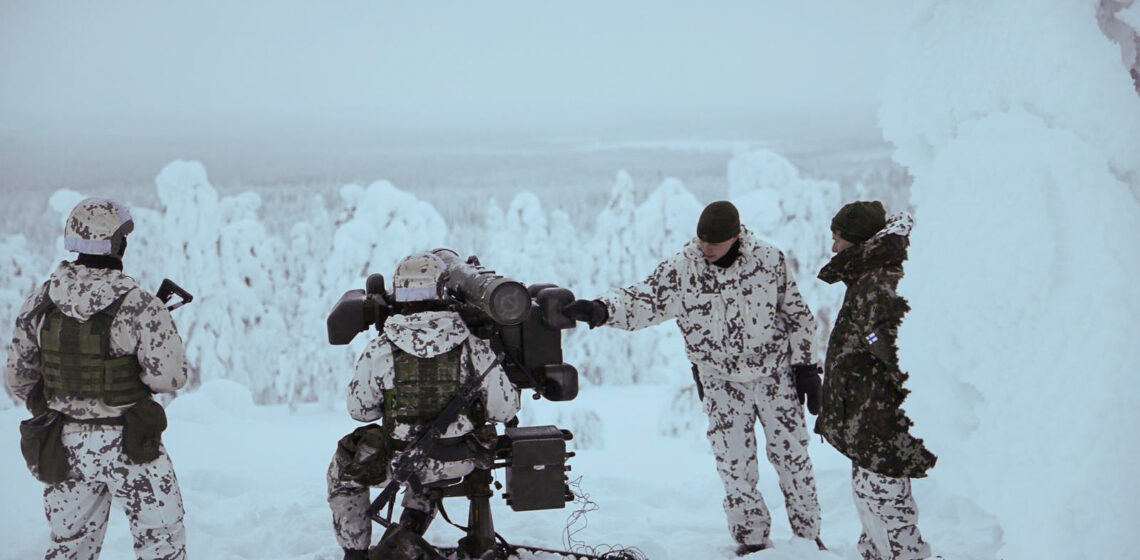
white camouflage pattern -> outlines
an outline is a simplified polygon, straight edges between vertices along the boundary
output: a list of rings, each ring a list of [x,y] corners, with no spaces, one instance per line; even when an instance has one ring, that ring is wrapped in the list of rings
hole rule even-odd
[[[863,560],[918,560],[931,557],[931,547],[923,539],[917,526],[918,512],[911,490],[911,479],[887,477],[853,465],[852,472],[853,495],[863,529],[858,544],[858,549]]]
[[[703,366],[704,375],[742,382],[765,376],[790,378],[789,365],[813,364],[812,341],[816,327],[814,316],[804,302],[781,250],[758,239],[742,226],[740,255],[731,267],[724,269],[707,263],[695,237],[679,253],[663,263],[643,282],[617,291],[602,298],[609,312],[608,326],[629,330],[645,328],[674,318],[685,339],[687,356],[691,362]]]
[[[63,437],[72,469],[68,480],[45,489],[45,505],[54,541],[45,558],[95,559],[101,547],[112,497],[124,499],[139,558],[172,560],[186,557],[181,496],[170,460],[163,447],[159,459],[143,465],[127,464],[121,449],[121,428],[66,423]],[[27,298],[16,321],[5,374],[5,384],[19,399],[26,399],[33,385],[41,379],[39,333],[42,317],[30,317],[30,313],[48,294],[64,314],[84,321],[127,294],[111,326],[110,347],[113,357],[135,354],[143,368],[139,378],[155,393],[174,392],[188,381],[183,344],[169,312],[155,296],[140,289],[136,281],[120,271],[62,262],[46,283]],[[128,406],[110,406],[98,399],[53,397],[47,406],[76,419],[119,417]]]
[[[80,202],[70,213],[65,227],[64,238],[66,250],[81,253],[103,255],[114,255],[118,248],[117,243],[134,228],[132,218],[127,207],[113,200],[104,198],[87,198]]]
[[[726,491],[724,505],[732,537],[741,544],[769,544],[770,515],[759,491],[755,423],[759,419],[765,432],[768,459],[777,470],[794,534],[811,540],[819,535],[820,512],[810,458],[807,452],[808,436],[802,407],[795,395],[791,365],[813,364],[812,341],[816,327],[814,316],[804,302],[781,250],[758,239],[742,226],[740,255],[728,269],[708,264],[695,237],[677,255],[662,263],[645,281],[602,297],[610,315],[606,325],[627,330],[642,329],[674,318],[685,339],[688,359],[697,365],[705,393],[703,404],[709,420],[708,435]]]
[[[371,341],[357,361],[354,378],[350,383],[347,404],[350,415],[360,422],[373,422],[383,416],[383,391],[394,387],[395,372],[391,345],[395,345],[404,351],[423,358],[438,356],[463,344],[466,348],[460,353],[461,383],[483,372],[493,363],[495,356],[489,345],[472,334],[458,314],[450,311],[435,311],[404,315],[395,315],[388,318],[382,334]],[[342,548],[368,549],[371,538],[371,522],[363,515],[370,504],[369,489],[354,482],[340,480],[344,465],[334,456],[327,473],[328,495],[337,540]],[[489,420],[500,423],[510,420],[520,410],[520,391],[512,384],[501,366],[496,364],[484,381],[484,396]],[[428,458],[419,472],[422,483],[464,477],[475,468],[473,461],[441,462]],[[449,438],[461,436],[472,432],[476,427],[470,418],[462,413],[440,436]],[[402,505],[434,514],[432,507],[424,497],[405,490]],[[393,437],[406,440],[414,425],[399,423],[393,429]]]
[[[26,399],[33,385],[41,378],[39,332],[43,317],[30,317],[30,312],[41,303],[46,293],[65,315],[84,321],[111,305],[118,297],[126,296],[111,326],[110,349],[113,357],[135,354],[142,368],[140,379],[155,393],[173,392],[184,386],[188,378],[186,359],[182,341],[170,313],[155,296],[141,289],[135,280],[118,270],[89,267],[62,261],[46,283],[26,300],[16,320],[5,372],[5,384],[20,399]],[[101,400],[58,396],[49,401],[49,407],[74,418],[87,419],[120,416],[130,405],[110,406]]]
[[[171,461],[164,447],[160,447],[160,455],[156,460],[140,465],[129,463],[121,450],[122,427],[67,424],[64,429],[63,441],[72,468],[67,481],[45,487],[45,509],[51,532],[51,545],[45,556],[45,560],[93,560],[99,557],[113,498],[122,500],[133,537],[135,554],[139,560],[183,560],[187,557],[183,502]]]
[[[717,378],[708,378],[703,381],[705,395],[703,406],[709,420],[707,436],[716,457],[717,469],[725,488],[724,508],[732,536],[737,543],[770,545],[771,517],[763,497],[757,488],[759,481],[758,453],[755,426],[758,420],[764,430],[767,457],[777,473],[791,528],[797,537],[813,540],[820,535],[820,511],[811,461],[807,449],[809,435],[804,420],[802,407],[790,385],[766,378],[739,383]]]

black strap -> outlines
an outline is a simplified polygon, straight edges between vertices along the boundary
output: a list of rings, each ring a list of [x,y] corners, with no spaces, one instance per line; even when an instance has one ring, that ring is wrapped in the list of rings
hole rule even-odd
[[[125,299],[130,293],[137,288],[132,288],[119,297],[108,306],[98,313],[108,314],[112,319],[116,317]]]
[[[106,426],[122,426],[126,424],[123,416],[84,419],[76,418],[65,415],[63,417],[64,421],[68,423],[89,425]]]
[[[698,365],[695,363],[691,363],[692,367],[692,373],[696,388],[699,400],[703,402],[704,394],[704,388],[700,378]]]
[[[473,451],[468,441],[468,435],[447,438],[439,438],[433,448],[426,456],[441,462],[455,462],[470,459],[474,457]],[[397,452],[405,451],[409,446],[409,442],[395,439],[390,439],[390,450]]]
[[[28,316],[31,320],[35,320],[37,316],[46,312],[52,308],[58,306],[51,298],[47,289],[43,290],[43,299],[29,311]],[[137,288],[132,288],[117,298],[109,305],[105,308],[95,314],[106,314],[113,318],[117,315],[126,297]]]
[[[444,506],[444,500],[441,497],[433,502],[433,503],[445,521],[451,525],[461,530],[466,533],[470,529],[466,526],[462,526],[451,520]]]
[[[35,321],[56,305],[48,293],[47,284],[45,284],[42,290],[42,300],[29,311],[28,316],[29,321]]]

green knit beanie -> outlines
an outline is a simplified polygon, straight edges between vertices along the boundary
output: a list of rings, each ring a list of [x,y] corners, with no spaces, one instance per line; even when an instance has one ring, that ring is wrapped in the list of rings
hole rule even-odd
[[[697,235],[699,239],[708,243],[720,243],[728,240],[740,233],[741,229],[738,209],[729,201],[717,201],[708,205],[703,211],[700,217],[697,228]]]
[[[842,207],[832,220],[831,229],[843,239],[854,244],[859,244],[871,238],[886,225],[886,214],[882,203],[878,201],[856,201]]]

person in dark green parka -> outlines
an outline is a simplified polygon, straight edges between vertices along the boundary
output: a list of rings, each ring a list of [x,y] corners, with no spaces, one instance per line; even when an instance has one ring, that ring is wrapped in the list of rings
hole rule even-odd
[[[835,257],[820,271],[819,278],[828,284],[843,282],[847,289],[828,342],[822,405],[814,430],[853,462],[853,489],[863,528],[858,547],[864,560],[929,558],[931,550],[917,529],[917,507],[911,494],[910,479],[924,477],[937,459],[909,430],[913,424],[901,407],[909,392],[903,386],[909,375],[900,369],[896,341],[898,329],[910,305],[897,293],[914,221],[910,215],[898,212],[888,218],[880,201],[849,203],[838,212],[832,223]]]

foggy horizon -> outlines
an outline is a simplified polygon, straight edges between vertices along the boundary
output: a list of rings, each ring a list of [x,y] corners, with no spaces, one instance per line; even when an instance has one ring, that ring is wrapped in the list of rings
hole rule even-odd
[[[9,181],[46,172],[61,159],[78,166],[120,153],[160,151],[188,159],[213,151],[247,150],[271,158],[335,150],[467,147],[505,143],[516,146],[568,138],[602,142],[660,139],[818,139],[878,136],[875,118],[893,37],[906,16],[902,0],[853,5],[835,0],[804,6],[766,6],[738,0],[699,5],[636,1],[618,5],[594,0],[563,6],[522,2],[405,4],[362,2],[314,5],[302,2],[180,2],[159,4],[117,1],[97,3],[15,2],[0,6],[0,167]]]

